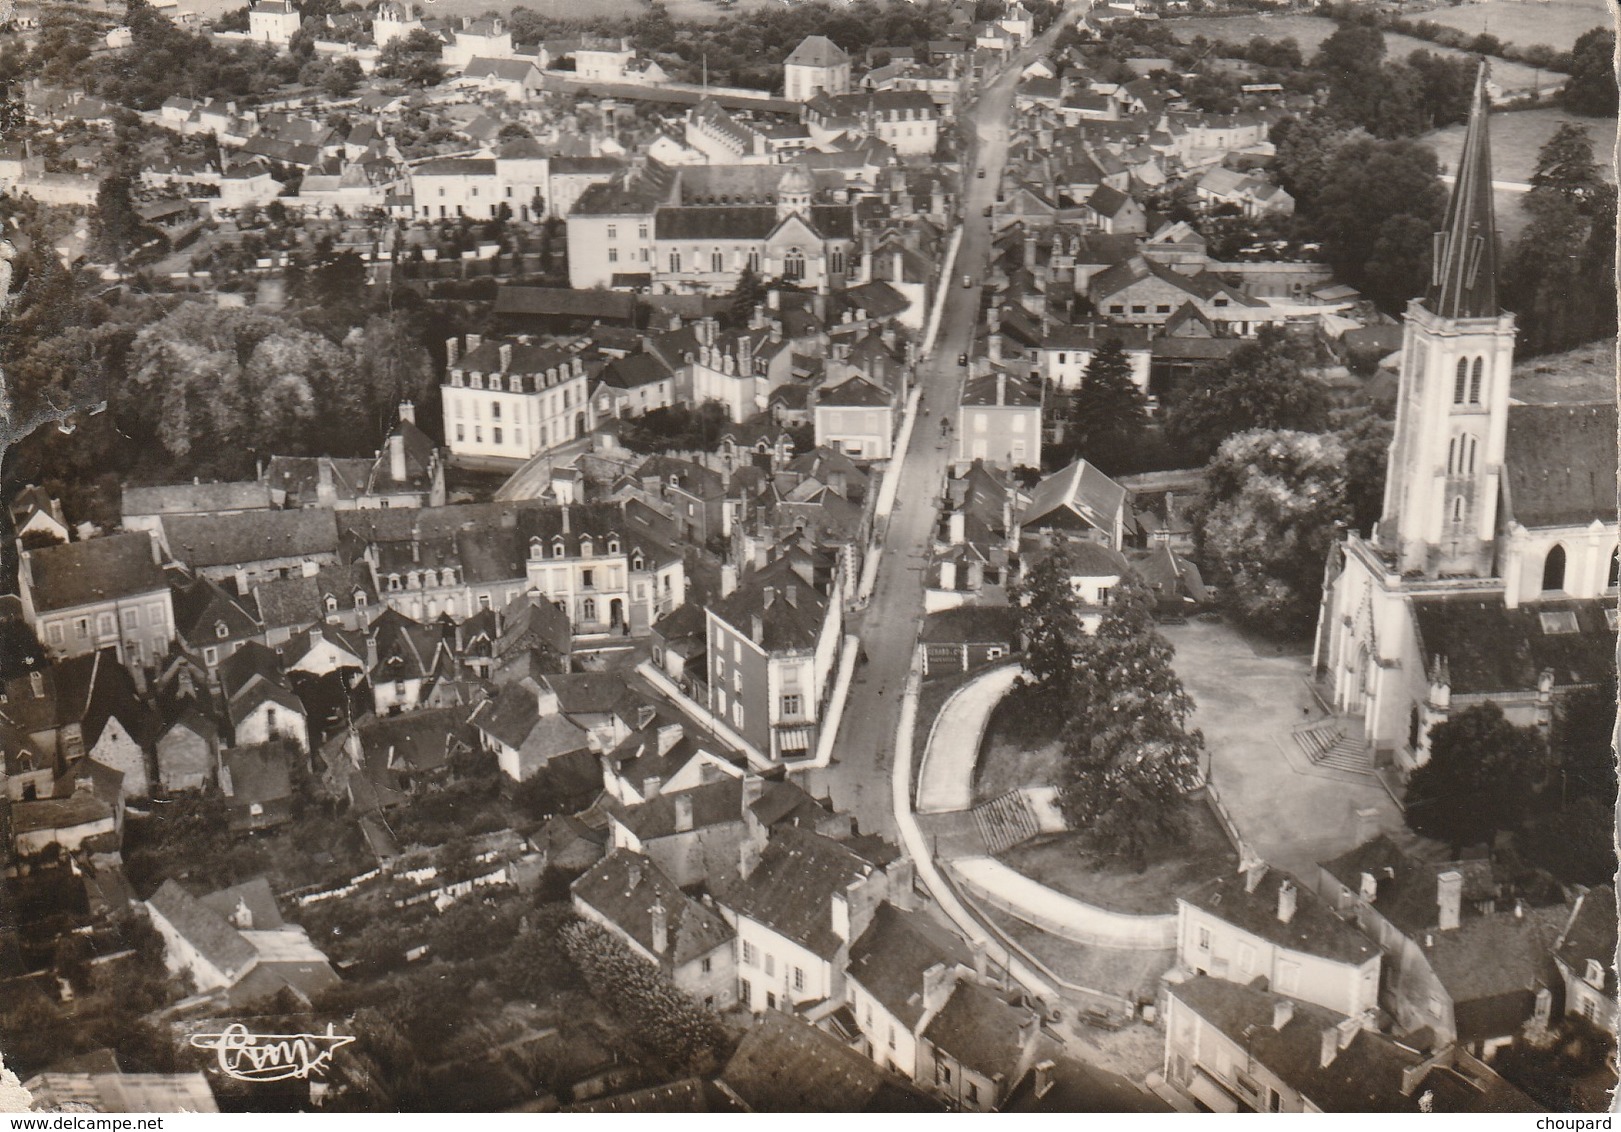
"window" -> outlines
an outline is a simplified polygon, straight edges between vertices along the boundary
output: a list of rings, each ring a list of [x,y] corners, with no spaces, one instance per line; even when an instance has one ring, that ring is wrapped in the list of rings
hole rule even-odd
[[[492,428],[492,442],[498,445],[502,443],[503,439],[503,431],[501,427],[497,426]]]
[[[1147,313],[1147,308],[1145,304],[1133,304],[1131,307],[1131,313],[1135,315],[1139,315]]]
[[[792,984],[795,991],[803,991],[805,983],[803,969],[797,966],[793,968],[793,973]]]
[[[968,1101],[972,1104],[978,1104],[979,1100],[979,1092],[977,1083],[972,1081],[968,1083]]]
[[[329,613],[336,612],[338,607],[338,603],[335,596],[327,595],[324,600],[324,604],[325,610]]]
[[[455,427],[455,434],[457,442],[461,442],[465,441],[465,429],[463,424],[457,423]]]
[[[1465,399],[1469,363],[1467,358],[1460,358],[1457,363],[1453,394],[1453,404],[1463,404]]]
[[[733,707],[733,719],[735,727],[741,730],[744,726],[744,710],[741,702],[734,702]]]
[[[896,1031],[894,1025],[890,1024],[888,1028],[888,1045],[891,1050],[896,1049]]]
[[[613,240],[617,238],[617,226],[613,224],[606,225],[606,236],[608,240]]]
[[[740,978],[738,981],[739,995],[739,999],[742,1004],[746,1006],[752,1006],[751,995],[751,987],[748,979]]]
[[[583,569],[581,572],[581,583],[583,588],[594,588],[594,569]]]
[[[1579,624],[1574,612],[1567,610],[1547,611],[1539,613],[1539,619],[1542,631],[1546,635],[1554,635],[1573,634],[1579,632]]]
[[[789,249],[784,258],[783,278],[790,280],[802,279],[805,274],[805,258],[803,253],[799,248],[795,247]]]
[[[1456,524],[1462,523],[1464,519],[1464,500],[1462,496],[1458,496],[1453,500],[1452,517],[1452,522]]]
[[[1473,361],[1469,389],[1469,403],[1477,405],[1481,403],[1483,376],[1483,357],[1478,357]]]
[[[619,258],[618,253],[618,249],[610,247],[607,251],[607,261],[610,263],[617,263]]]
[[[701,961],[700,965],[702,973],[707,974],[712,973],[712,958],[708,957],[704,957]]]
[[[645,240],[648,238],[648,227],[645,223],[638,225],[638,239]]]
[[[1208,951],[1211,947],[1211,934],[1209,928],[1201,926],[1197,928],[1197,946],[1199,950]]]
[[[774,956],[768,953],[764,957],[764,972],[767,977],[774,977],[775,973],[775,969]]]
[[[952,1080],[952,1072],[950,1066],[944,1063],[937,1063],[936,1070],[937,1083],[949,1085]]]
[[[1606,584],[1607,588],[1614,589],[1621,585],[1621,547],[1612,552],[1610,560]]]
[[[755,945],[749,941],[743,941],[742,946],[742,961],[745,965],[752,966],[757,966],[757,955]]]
[[[64,631],[62,623],[58,622],[53,622],[47,626],[47,643],[54,646],[61,646],[64,642]]]
[[[760,254],[758,250],[751,250],[747,256],[747,267],[750,272],[758,274],[760,270],[761,264]]]
[[[1111,304],[1109,308],[1109,313],[1118,315],[1125,313],[1125,308],[1123,304]]]
[[[800,695],[794,694],[781,696],[781,715],[786,718],[792,718],[800,715],[802,708],[802,699]]]
[[[121,623],[125,630],[138,628],[140,623],[139,616],[139,610],[135,608],[131,608],[121,611]]]
[[[581,615],[583,620],[588,621],[595,621],[597,618],[596,604],[594,598],[585,598],[581,604]]]
[[[115,632],[116,626],[114,616],[110,613],[103,613],[98,615],[97,622],[97,629],[98,635],[105,636],[110,636]]]
[[[775,991],[766,991],[766,1005],[768,1009],[777,1009],[777,997]]]
[[[1111,587],[1107,586],[1100,586],[1097,590],[1097,599],[1100,605],[1108,602],[1111,592]]]
[[[1545,592],[1563,590],[1565,581],[1566,553],[1562,545],[1555,545],[1549,552],[1545,560],[1541,590]]]
[[[710,269],[712,273],[721,273],[725,270],[723,253],[719,248],[712,251],[710,259]]]
[[[678,274],[681,270],[681,254],[677,251],[672,251],[669,255],[669,271],[673,274]]]
[[[218,649],[212,645],[204,648],[203,653],[206,666],[213,667],[218,663]]]

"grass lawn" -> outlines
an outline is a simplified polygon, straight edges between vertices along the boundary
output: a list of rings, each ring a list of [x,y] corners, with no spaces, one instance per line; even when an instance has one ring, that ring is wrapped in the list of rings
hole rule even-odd
[[[975,770],[974,801],[976,805],[1023,786],[1057,785],[1063,752],[1057,739],[1024,735],[1019,725],[1021,713],[1019,697],[1014,694],[1003,698],[995,707],[987,724]]]
[[[1610,17],[1602,0],[1483,0],[1479,2],[1440,7],[1432,11],[1414,12],[1411,17],[1462,30],[1472,34],[1488,33],[1503,41],[1523,47],[1545,44],[1559,51],[1569,50],[1580,35],[1592,28],[1609,25]]]
[[[1307,60],[1338,27],[1333,21],[1325,17],[1294,13],[1219,17],[1178,18],[1167,22],[1179,41],[1188,42],[1200,35],[1212,40],[1243,43],[1256,35],[1272,39],[1294,38]],[[1506,92],[1529,91],[1537,85],[1537,71],[1529,66],[1494,58],[1491,62],[1492,79]],[[1406,58],[1412,51],[1422,49],[1436,54],[1463,55],[1460,51],[1401,34],[1385,32],[1387,58],[1394,60]],[[1550,85],[1549,73],[1544,73],[1540,84],[1545,88]],[[1430,13],[1420,18],[1434,18]]]
[[[1099,856],[1089,848],[1086,834],[1074,832],[1037,837],[999,855],[1005,864],[1053,889],[1103,908],[1127,914],[1175,913],[1177,896],[1218,876],[1237,870],[1237,858],[1222,828],[1200,794],[1186,798],[1187,833],[1171,854],[1150,862],[1142,872]]]

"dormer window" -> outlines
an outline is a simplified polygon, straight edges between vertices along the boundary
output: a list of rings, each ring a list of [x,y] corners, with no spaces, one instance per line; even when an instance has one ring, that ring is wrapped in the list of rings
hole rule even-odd
[[[354,597],[354,604],[357,609],[364,608],[367,604],[367,596],[364,591],[356,591]]]
[[[398,591],[401,587],[401,579],[399,575],[390,574],[388,578],[388,589],[391,591]]]
[[[328,613],[336,612],[338,608],[338,602],[335,596],[327,595],[324,600],[324,604],[325,608]]]
[[[609,539],[607,543],[607,553],[611,554],[618,554],[620,551],[620,544],[618,539]]]
[[[1586,959],[1585,981],[1595,987],[1602,988],[1604,981],[1604,968],[1602,962],[1595,958]]]
[[[553,542],[553,558],[561,558],[565,556],[565,544],[560,536]]]
[[[530,559],[539,559],[543,558],[543,546],[537,542],[531,545],[530,550]]]
[[[218,639],[226,639],[229,635],[229,628],[225,622],[223,620],[216,622],[215,629],[215,634]]]
[[[632,557],[631,564],[632,570],[639,572],[643,570],[644,566],[644,559],[639,552]]]
[[[580,549],[581,556],[587,558],[591,557],[593,553],[593,545],[589,538],[585,538],[581,540]]]
[[[36,698],[42,697],[44,689],[44,680],[43,673],[35,671],[29,674],[31,694]]]

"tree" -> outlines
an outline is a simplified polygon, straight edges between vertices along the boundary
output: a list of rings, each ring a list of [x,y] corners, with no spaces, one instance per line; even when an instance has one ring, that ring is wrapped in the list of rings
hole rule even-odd
[[[1618,98],[1617,80],[1614,66],[1615,34],[1611,29],[1596,26],[1578,38],[1572,48],[1570,74],[1561,93],[1561,103],[1574,113],[1597,117],[1613,117],[1617,114]]]
[[[1289,117],[1280,120],[1272,129],[1270,139],[1276,148],[1273,167],[1282,186],[1295,198],[1298,210],[1308,215],[1322,191],[1327,187],[1333,174],[1333,161],[1340,147],[1350,141],[1367,139],[1368,135],[1360,129],[1348,129],[1322,113],[1301,118]]]
[[[1205,462],[1228,437],[1250,429],[1280,429],[1321,432],[1328,424],[1328,394],[1322,383],[1302,373],[1303,354],[1281,330],[1267,326],[1254,341],[1245,342],[1212,371],[1206,383],[1171,406],[1166,415],[1166,430],[1170,440],[1192,461]]]
[[[1060,542],[1026,565],[1010,588],[1010,599],[1023,649],[1023,668],[1028,675],[1020,675],[1016,684],[1029,706],[1028,717],[1036,727],[1057,725],[1070,713],[1079,682],[1078,660],[1086,640],[1079,599],[1072,581],[1078,571],[1071,551]]]
[[[729,298],[727,310],[727,320],[732,327],[746,327],[752,319],[755,306],[763,300],[768,289],[764,281],[754,270],[745,266]]]
[[[1235,617],[1265,632],[1284,635],[1307,631],[1315,615],[1327,552],[1336,535],[1336,524],[1348,518],[1345,477],[1346,451],[1336,436],[1260,429],[1228,438],[1208,467],[1206,501],[1196,520],[1196,533],[1206,567]]]
[[[562,930],[562,938],[569,957],[580,970],[596,998],[635,1025],[639,1037],[665,1061],[692,1072],[711,1072],[717,1067],[725,1045],[725,1034],[715,1013],[676,988],[655,965],[631,952],[620,940],[596,923],[578,922]]]
[[[1146,399],[1133,379],[1131,363],[1119,339],[1111,339],[1096,351],[1083,376],[1081,387],[1071,400],[1068,438],[1073,441],[1075,452],[1113,477],[1136,470],[1148,424]]]
[[[347,98],[363,80],[364,73],[357,59],[349,55],[344,55],[334,60],[327,68],[321,79],[322,91],[334,98]]]
[[[1351,527],[1364,535],[1371,535],[1373,525],[1381,516],[1388,463],[1389,448],[1393,440],[1393,422],[1371,411],[1365,411],[1336,433],[1346,452],[1346,499]]]
[[[1616,203],[1616,188],[1599,177],[1588,132],[1574,123],[1565,123],[1541,148],[1529,191],[1521,201],[1531,218],[1509,258],[1504,299],[1518,315],[1521,349],[1529,355],[1561,350],[1612,335],[1616,327],[1616,293],[1613,285]]]
[[[103,179],[98,187],[95,212],[97,242],[103,254],[119,262],[142,241],[145,224],[134,206],[129,175],[117,170]]]
[[[1492,838],[1496,832],[1515,829],[1529,811],[1535,785],[1547,760],[1546,744],[1534,727],[1518,727],[1509,722],[1498,705],[1489,702],[1464,709],[1429,730],[1430,759],[1410,775],[1404,799],[1406,823],[1414,831],[1447,843],[1454,851]]]
[[[1413,141],[1351,139],[1337,149],[1309,218],[1322,237],[1324,254],[1338,278],[1358,288],[1387,311],[1398,311],[1408,298],[1421,294],[1427,284],[1433,235],[1442,222],[1447,195],[1438,178],[1435,152]]]
[[[376,72],[379,77],[405,82],[409,86],[424,87],[436,85],[443,79],[444,73],[439,61],[441,50],[441,42],[425,29],[417,28],[405,37],[392,42],[380,52]]]
[[[1174,649],[1152,625],[1152,596],[1135,577],[1127,573],[1113,589],[1095,634],[1081,638],[1075,658],[1068,725],[1064,735],[1065,765],[1059,803],[1071,825],[1086,831],[1095,849],[1140,867],[1158,850],[1179,840],[1184,825],[1181,796],[1198,778],[1203,735],[1187,727],[1194,705],[1171,665]]]
[[[1616,688],[1612,680],[1606,685],[1575,690],[1560,701],[1555,715],[1550,744],[1552,758],[1562,775],[1562,792],[1567,800],[1590,799],[1605,810],[1613,810],[1617,792],[1616,763],[1614,746],[1617,714]]]

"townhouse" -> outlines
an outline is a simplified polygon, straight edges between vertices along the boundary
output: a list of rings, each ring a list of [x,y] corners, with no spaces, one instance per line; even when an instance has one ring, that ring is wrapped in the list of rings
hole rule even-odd
[[[148,532],[132,532],[19,552],[19,588],[24,618],[52,657],[81,656],[111,647],[119,661],[137,670],[162,658],[175,634],[173,605],[157,542]]]
[[[597,424],[589,394],[593,372],[601,367],[563,349],[530,345],[523,340],[487,341],[472,333],[464,339],[447,339],[447,368],[442,390],[444,433],[453,458],[518,461],[587,435]]]

